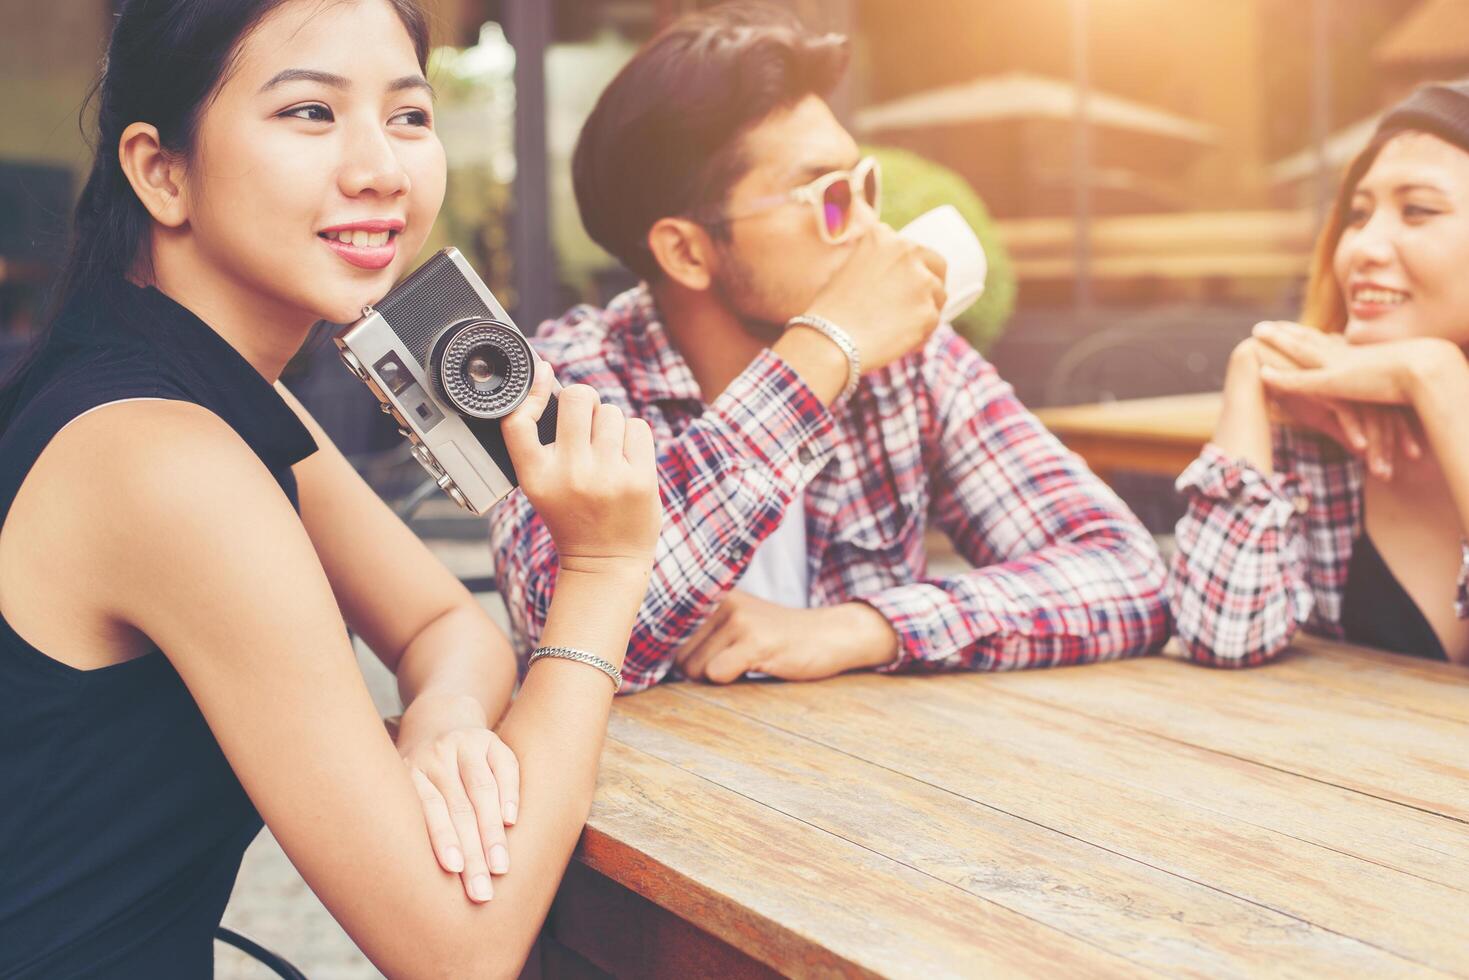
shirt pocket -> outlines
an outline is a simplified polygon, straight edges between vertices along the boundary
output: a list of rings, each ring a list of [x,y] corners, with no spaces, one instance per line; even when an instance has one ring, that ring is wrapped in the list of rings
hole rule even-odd
[[[872,505],[873,501],[863,501],[864,506],[860,513],[852,513],[839,520],[836,538],[840,544],[871,556],[893,562],[901,562],[916,552],[921,552],[924,527],[923,513],[926,503],[915,496],[910,498],[893,495]]]

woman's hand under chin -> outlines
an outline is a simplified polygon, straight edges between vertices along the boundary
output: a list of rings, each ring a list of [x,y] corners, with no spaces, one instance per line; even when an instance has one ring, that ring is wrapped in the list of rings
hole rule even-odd
[[[1465,368],[1465,353],[1448,339],[1424,337],[1358,345],[1350,344],[1309,327],[1285,323],[1262,323],[1255,328],[1254,336],[1266,346],[1285,355],[1300,367],[1293,369],[1266,364],[1261,370],[1262,380],[1273,393],[1306,396],[1414,408],[1417,394],[1439,371]]]
[[[1321,358],[1347,346],[1340,335],[1328,334],[1293,323],[1263,323],[1256,326],[1253,336],[1240,346],[1251,350],[1250,362],[1265,390],[1273,418],[1289,425],[1321,433],[1361,459],[1375,476],[1390,481],[1400,456],[1415,462],[1423,457],[1423,436],[1411,411],[1395,404],[1376,404],[1348,399],[1327,391],[1296,391],[1270,385],[1265,378],[1270,371],[1292,376],[1321,365]],[[1291,347],[1290,339],[1300,332],[1301,343]],[[1277,343],[1267,341],[1275,336]]]

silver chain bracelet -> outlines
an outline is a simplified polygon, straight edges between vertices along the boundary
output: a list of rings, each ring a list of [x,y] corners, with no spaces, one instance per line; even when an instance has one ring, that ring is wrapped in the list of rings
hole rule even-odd
[[[861,375],[861,361],[859,349],[848,333],[838,325],[825,318],[808,314],[795,317],[786,322],[786,329],[799,325],[808,327],[820,333],[835,344],[847,358],[849,371],[846,385],[838,399],[838,403],[845,402],[856,391]]]
[[[605,659],[584,651],[566,647],[553,646],[537,648],[529,658],[527,668],[543,657],[569,660],[589,665],[605,673],[612,682],[615,692],[619,690],[622,684],[622,675],[619,669]]]

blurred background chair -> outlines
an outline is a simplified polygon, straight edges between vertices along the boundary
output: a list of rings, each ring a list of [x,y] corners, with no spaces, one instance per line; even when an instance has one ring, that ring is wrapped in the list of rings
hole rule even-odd
[[[304,974],[286,959],[262,946],[249,938],[231,929],[221,926],[216,931],[215,940],[239,950],[247,956],[258,962],[284,980],[307,980]]]

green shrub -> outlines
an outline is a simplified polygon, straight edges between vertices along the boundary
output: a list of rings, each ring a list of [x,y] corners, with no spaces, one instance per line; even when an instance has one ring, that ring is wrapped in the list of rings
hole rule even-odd
[[[980,352],[986,352],[1002,332],[1015,306],[1017,283],[1010,259],[987,208],[971,186],[958,174],[915,153],[892,147],[871,146],[865,150],[879,160],[883,175],[883,219],[894,228],[900,228],[916,217],[943,204],[953,204],[975,231],[985,251],[988,262],[988,274],[985,292],[977,302],[954,321],[953,327]]]

